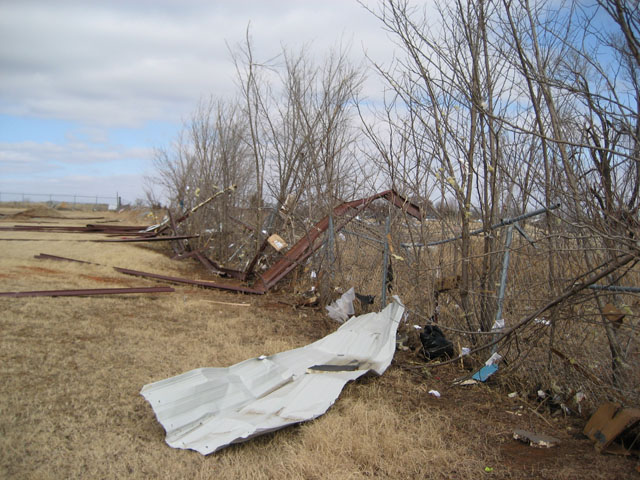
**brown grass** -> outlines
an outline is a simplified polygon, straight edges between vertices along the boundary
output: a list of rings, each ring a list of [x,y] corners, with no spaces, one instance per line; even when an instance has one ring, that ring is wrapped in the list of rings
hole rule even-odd
[[[320,310],[296,309],[278,301],[290,301],[284,293],[258,297],[178,286],[174,294],[45,298],[0,298],[0,478],[245,478],[249,479],[448,478],[632,478],[633,461],[595,455],[588,441],[576,438],[579,427],[561,420],[550,420],[554,429],[528,410],[520,418],[504,412],[517,404],[500,391],[481,386],[465,389],[450,386],[452,379],[465,373],[458,365],[427,371],[410,355],[400,352],[383,377],[366,377],[348,386],[327,414],[314,421],[266,435],[204,457],[195,452],[171,449],[164,442],[164,432],[139,392],[143,385],[202,366],[226,366],[254,356],[298,347],[326,335],[336,327]],[[37,260],[32,255],[42,252],[101,263],[177,275],[189,275],[189,264],[170,260],[159,251],[133,244],[106,244],[72,241],[99,238],[95,235],[0,232],[0,291],[154,285],[148,280],[124,276],[105,266]],[[533,429],[562,438],[561,448],[537,452],[510,439],[513,428]],[[212,301],[251,303],[251,307],[224,305]],[[433,388],[443,393],[439,400],[426,393]],[[34,241],[3,241],[9,238],[27,238]],[[494,468],[490,475],[484,472],[486,466]]]

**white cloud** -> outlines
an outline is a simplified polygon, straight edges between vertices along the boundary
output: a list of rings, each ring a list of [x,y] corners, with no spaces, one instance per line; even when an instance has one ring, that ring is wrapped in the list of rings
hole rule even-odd
[[[390,57],[391,46],[377,20],[355,1],[335,0],[323,2],[299,1],[174,2],[170,1],[122,2],[3,2],[0,6],[0,59],[4,72],[0,79],[0,112],[16,115],[66,119],[97,125],[136,126],[149,119],[178,119],[191,111],[199,97],[209,94],[228,96],[234,92],[234,71],[227,47],[242,41],[249,21],[258,58],[265,59],[279,53],[282,44],[294,47],[306,42],[313,42],[315,51],[324,52],[342,38],[353,43],[352,55],[357,62],[363,58],[362,49],[367,49],[370,55]]]
[[[6,125],[10,127],[11,116],[20,117],[20,130],[7,128],[4,135],[0,144],[0,191],[41,191],[45,193],[104,194],[119,191],[128,201],[143,196],[142,175],[150,171],[153,144],[144,144],[144,138],[149,137],[148,142],[171,141],[171,133],[153,125],[177,125],[193,111],[200,97],[211,95],[230,98],[235,92],[235,73],[228,49],[242,42],[249,22],[256,60],[264,61],[280,53],[283,46],[295,49],[310,43],[312,57],[319,60],[340,42],[351,44],[351,58],[356,63],[364,62],[364,52],[377,61],[387,63],[391,60],[394,47],[378,20],[355,0],[135,0],[1,0],[0,5],[0,112]],[[372,104],[381,97],[382,83],[372,72],[366,81],[363,94]],[[42,134],[47,125],[55,125],[55,130],[70,128],[66,135]],[[42,125],[28,119],[48,119]],[[379,0],[365,0],[375,8]]]
[[[144,161],[150,160],[152,153],[151,149],[141,148],[124,148],[120,146],[102,147],[93,144],[76,141],[60,144],[49,142],[42,142],[27,141],[14,143],[8,142],[0,142],[0,174],[7,175],[19,172],[31,172],[35,173],[50,169],[57,164],[59,167],[79,165],[85,168],[93,164],[103,165],[107,162],[119,161],[126,159]]]

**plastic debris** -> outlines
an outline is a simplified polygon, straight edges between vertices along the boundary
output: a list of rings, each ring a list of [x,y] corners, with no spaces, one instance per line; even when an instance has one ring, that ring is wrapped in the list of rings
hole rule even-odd
[[[476,372],[472,377],[472,379],[480,382],[484,382],[492,375],[498,370],[498,366],[494,364],[486,365]]]
[[[460,354],[463,356],[465,356],[469,355],[471,351],[470,348],[466,347],[462,347],[461,350]]]
[[[486,366],[495,365],[499,363],[502,358],[502,356],[496,352],[494,352],[485,363]]]
[[[466,379],[466,380],[459,382],[456,384],[463,386],[474,385],[478,383],[478,381],[473,379]]]
[[[345,322],[349,317],[355,313],[353,302],[355,299],[355,291],[353,286],[338,299],[325,307],[328,312],[329,317],[338,322],[341,323]]]
[[[441,396],[441,394],[436,390],[429,390],[429,394],[437,398],[440,398]]]
[[[429,360],[434,360],[443,357],[453,358],[454,354],[452,342],[448,340],[438,326],[432,325],[426,325],[423,332],[420,333],[420,339],[422,344],[425,357]]]
[[[505,320],[503,319],[498,319],[500,320],[496,320],[492,326],[491,331],[499,331],[505,328]]]

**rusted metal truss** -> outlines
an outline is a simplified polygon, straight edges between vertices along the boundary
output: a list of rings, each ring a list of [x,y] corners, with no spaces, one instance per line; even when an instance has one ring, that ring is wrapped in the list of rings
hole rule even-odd
[[[323,244],[317,239],[329,228],[329,216],[327,215],[312,227],[307,234],[295,244],[272,266],[259,277],[266,291],[271,288],[298,265],[314,253]],[[419,220],[423,218],[420,208],[403,197],[393,190],[387,190],[365,198],[343,203],[333,209],[333,216],[342,219],[335,227],[335,231],[339,231],[355,218],[359,212],[365,209],[374,201],[378,199],[385,199],[411,216]]]

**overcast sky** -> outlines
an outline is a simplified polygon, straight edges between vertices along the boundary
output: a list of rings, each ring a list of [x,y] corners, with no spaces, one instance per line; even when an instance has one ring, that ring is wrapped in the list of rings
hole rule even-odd
[[[127,202],[143,197],[142,177],[151,172],[152,149],[169,143],[200,98],[207,95],[228,96],[234,93],[234,69],[227,46],[242,42],[249,21],[258,59],[267,59],[278,53],[282,45],[295,47],[309,41],[320,55],[340,42],[350,42],[353,61],[361,61],[365,53],[380,61],[391,60],[393,45],[377,19],[354,0],[233,0],[57,1],[1,0],[0,8],[0,200],[8,199],[5,192],[115,196],[117,191]],[[381,94],[382,84],[370,77],[365,94],[374,97]],[[375,6],[378,0],[369,0],[367,4]]]

